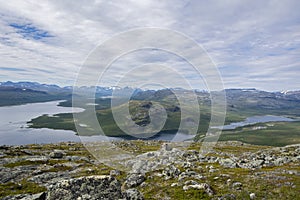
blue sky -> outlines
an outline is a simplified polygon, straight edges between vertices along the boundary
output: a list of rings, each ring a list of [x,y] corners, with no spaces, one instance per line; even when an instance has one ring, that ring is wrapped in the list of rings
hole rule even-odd
[[[192,38],[203,46],[219,70],[226,88],[255,88],[272,91],[289,90],[300,90],[300,11],[300,1],[296,0],[253,1],[248,0],[242,1],[229,0],[220,1],[150,0],[118,1],[104,1],[100,0],[92,1],[60,1],[56,0],[48,1],[19,1],[11,0],[0,2],[0,44],[1,72],[0,81],[34,81],[64,85],[72,85],[76,79],[78,71],[92,49],[102,42],[116,34],[133,28],[148,27],[158,27],[178,31]],[[140,53],[120,59],[119,66],[109,72],[113,81],[118,79],[117,71],[128,71],[128,65],[141,65],[149,63],[162,64],[170,66],[181,66],[186,76],[195,79],[191,73],[187,73],[188,67],[184,62],[164,53],[151,53],[145,54]],[[114,84],[108,80],[107,84]]]

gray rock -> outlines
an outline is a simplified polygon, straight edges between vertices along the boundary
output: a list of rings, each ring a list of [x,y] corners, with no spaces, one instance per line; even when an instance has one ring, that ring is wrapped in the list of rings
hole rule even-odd
[[[151,157],[155,156],[155,153],[153,152],[149,152],[145,155],[147,155],[147,157]]]
[[[198,158],[199,156],[199,152],[195,150],[190,150],[186,151],[183,155],[183,157],[185,157],[188,162],[195,162],[199,160]]]
[[[65,159],[71,161],[83,161],[90,162],[90,161],[87,157],[81,156],[66,156]]]
[[[0,183],[5,183],[13,180],[21,176],[24,172],[23,172],[20,170],[14,170],[3,168],[5,169],[1,169],[0,174],[1,180],[0,178]]]
[[[219,160],[219,164],[227,168],[236,168],[237,167],[237,163],[232,160],[232,159],[227,158],[225,159],[221,159]]]
[[[131,173],[144,173],[160,169],[164,169],[167,166],[176,164],[180,165],[183,161],[181,157],[184,152],[184,151],[174,148],[171,150],[167,150],[163,148],[157,151],[141,154],[132,159],[125,162],[125,166],[128,168],[131,168]]]
[[[184,179],[192,177],[195,178],[196,176],[199,177],[199,178],[196,179],[202,179],[202,178],[201,174],[200,177],[197,175],[199,175],[197,172],[193,171],[186,171],[184,172],[183,172],[179,175],[178,180],[179,181],[183,181]]]
[[[27,179],[30,181],[37,182],[35,183],[43,184],[47,183],[52,184],[52,182],[56,182],[58,180],[65,179],[69,178],[69,174],[65,172],[46,172],[48,173],[44,173],[33,176]]]
[[[32,162],[47,162],[48,160],[49,159],[45,156],[32,156],[25,159]]]
[[[123,197],[127,200],[142,200],[144,199],[142,195],[137,189],[133,188],[131,189],[129,189],[124,192],[123,193]]]
[[[142,174],[129,174],[126,179],[125,184],[128,188],[130,188],[135,187],[139,185],[145,181],[145,176]]]
[[[186,185],[196,185],[200,184],[196,181],[192,180],[189,180],[184,183]]]
[[[49,154],[50,158],[59,159],[63,158],[64,154],[65,153],[61,150],[55,150]]]
[[[179,183],[173,183],[172,182],[171,187],[174,187],[179,186]]]
[[[255,193],[252,193],[249,195],[251,200],[255,199],[256,197]]]
[[[275,166],[279,166],[287,163],[290,162],[289,158],[287,157],[279,157],[281,158],[277,158],[274,162]]]
[[[190,189],[203,189],[209,196],[213,196],[214,194],[214,192],[209,184],[205,183],[200,183],[202,184],[188,185],[183,186],[183,190],[186,191]]]
[[[122,173],[118,170],[111,170],[110,173],[111,176],[117,176],[121,174]]]
[[[195,167],[193,166],[195,165],[191,162],[184,162],[183,164],[182,162],[182,167],[186,169],[191,168]]]
[[[238,182],[234,182],[232,185],[233,188],[239,190],[241,190],[242,186],[242,183]]]
[[[46,200],[60,200],[87,199],[91,200],[102,199],[109,200],[122,198],[121,187],[120,183],[113,177],[109,176],[91,176],[87,177],[83,177],[65,180],[60,181],[55,184],[50,186],[46,196]]]
[[[255,160],[251,162],[251,163],[253,167],[254,168],[258,168],[262,167],[262,166],[264,162],[264,160]]]
[[[178,177],[180,173],[180,170],[173,165],[169,165],[171,166],[166,167],[165,171],[164,169],[162,173],[164,175],[166,180],[169,180],[167,179]]]
[[[223,196],[218,198],[218,200],[235,200],[236,198],[237,197],[233,194],[227,194]]]
[[[213,173],[219,170],[220,169],[213,169],[215,168],[211,169],[210,168],[209,173]]]
[[[36,194],[23,194],[12,196],[8,196],[4,198],[1,199],[4,200],[45,200],[46,196],[46,193],[44,192]]]
[[[173,148],[169,145],[171,144],[165,143],[163,143],[161,147],[161,150],[164,151],[171,151],[172,149]]]
[[[27,149],[23,149],[25,150],[21,150],[21,152],[27,155],[33,155],[35,154],[31,151]]]
[[[34,194],[32,195],[31,200],[44,200],[46,197],[46,193],[44,192],[36,194]]]

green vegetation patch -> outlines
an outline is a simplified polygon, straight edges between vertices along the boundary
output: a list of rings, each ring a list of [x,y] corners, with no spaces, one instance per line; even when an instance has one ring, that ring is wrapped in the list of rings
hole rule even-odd
[[[293,122],[283,122],[265,123],[266,129],[255,130],[253,129],[254,125],[250,127],[243,128],[242,132],[238,130],[228,131],[223,131],[218,141],[239,141],[251,144],[259,145],[278,146],[283,146],[291,144],[295,144],[300,143],[300,121],[295,121]],[[272,126],[267,126],[267,124],[272,124]]]
[[[8,163],[3,165],[5,167],[11,168],[20,166],[29,165],[40,165],[44,164],[53,165],[60,163],[63,163],[67,161],[63,160],[39,160],[35,161],[27,160],[23,160],[21,161],[20,161],[12,163]]]
[[[46,188],[37,184],[32,182],[29,182],[25,179],[21,181],[16,183],[9,182],[2,184],[0,184],[0,198],[2,198],[10,195],[25,194],[34,194],[46,191]]]

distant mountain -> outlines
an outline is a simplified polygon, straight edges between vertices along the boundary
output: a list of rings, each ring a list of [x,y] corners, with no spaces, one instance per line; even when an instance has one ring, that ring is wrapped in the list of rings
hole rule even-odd
[[[66,99],[68,97],[65,95],[50,94],[44,91],[39,91],[30,89],[20,88],[16,88],[7,86],[3,87],[1,85],[0,90],[0,106],[17,105],[27,103],[44,102],[49,101]]]
[[[271,92],[263,91],[252,88],[248,89],[226,89],[225,91],[228,111],[238,112],[247,116],[253,114],[278,114],[293,115],[300,116],[300,91],[291,91],[286,93],[278,92]],[[176,95],[173,93],[174,89],[164,89],[155,91],[154,90],[142,91],[136,94],[132,99],[139,100],[168,101],[172,101],[176,100]],[[206,91],[196,91],[200,105],[204,105],[209,106],[211,102],[210,98],[210,93]],[[193,91],[186,90],[178,90],[175,92],[183,94],[185,98],[189,98]]]
[[[240,89],[225,89],[228,108],[230,110],[238,110],[241,112],[246,112],[249,110],[268,111],[276,113],[287,110],[295,114],[300,115],[300,91],[270,92],[258,90],[253,88]],[[42,84],[35,82],[14,82],[8,81],[6,82],[0,82],[0,91],[1,101],[0,106],[34,102],[45,101],[49,99],[54,100],[58,99],[71,100],[73,88],[73,86],[59,87],[61,86],[50,84]],[[126,87],[122,88],[114,86],[110,87],[104,87],[98,86],[96,87],[84,86],[79,88],[79,93],[76,95],[80,95],[80,91],[86,92],[89,91],[96,91],[96,98],[107,96],[112,96],[114,92],[121,96],[129,93],[133,94],[131,99],[136,100],[171,101],[173,102],[177,100],[174,91],[183,95],[188,98],[195,92],[197,95],[200,103],[208,105],[210,104],[210,92],[203,90],[188,90],[180,88],[173,88],[157,90],[144,90],[137,88]]]
[[[280,92],[280,94],[291,99],[291,98],[295,99],[300,100],[300,91],[283,91],[285,92]]]
[[[14,105],[26,103],[40,102],[52,100],[69,100],[72,98],[73,90],[73,86],[60,87],[60,86],[52,84],[42,84],[35,82],[14,82],[8,81],[6,82],[0,82],[0,96],[1,98],[0,102],[0,106],[10,105]],[[140,89],[135,89],[127,87],[123,88],[118,87],[114,86],[110,87],[103,87],[99,86],[95,87],[87,86],[81,86],[83,87],[77,88],[79,92],[77,95],[80,95],[81,93],[85,93],[90,91],[95,93],[96,98],[107,96],[112,96],[113,92],[118,92],[119,95],[131,93],[135,95],[143,90]]]
[[[0,82],[0,106],[17,105],[27,103],[43,102],[57,100],[66,100],[72,98],[72,89],[66,88],[62,88],[56,85],[41,84],[36,82],[14,82],[9,81],[5,82]]]
[[[0,82],[0,88],[5,88],[7,87],[12,88],[29,89],[39,91],[43,91],[49,93],[55,94],[60,93],[67,93],[71,94],[73,90],[73,86],[69,86],[61,87],[57,85],[51,84],[42,84],[35,82],[14,82],[8,81],[6,82]],[[96,93],[99,95],[104,96],[109,96],[112,94],[113,88],[111,87],[96,87]],[[90,90],[94,90],[95,89],[94,87],[90,87],[84,86],[80,88],[84,91]]]
[[[259,113],[268,114],[276,114],[291,115],[300,116],[300,92],[285,93],[279,92],[269,92],[253,89],[249,90],[239,89],[226,89],[226,97],[229,110],[247,113],[252,113],[261,114]]]
[[[8,81],[6,82],[2,82],[0,83],[0,87],[10,87],[26,89],[30,89],[39,91],[54,92],[59,92],[66,91],[71,91],[70,89],[66,88],[62,88],[56,85],[41,84],[36,82],[14,82]]]

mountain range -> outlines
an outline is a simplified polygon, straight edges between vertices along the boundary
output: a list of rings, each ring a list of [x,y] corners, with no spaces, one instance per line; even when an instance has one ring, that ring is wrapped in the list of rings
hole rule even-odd
[[[299,110],[300,100],[300,91],[293,91],[271,92],[263,91],[252,88],[248,89],[225,89],[227,104],[230,110],[240,109],[243,108],[244,110],[251,109],[258,109],[258,108],[276,111],[276,109],[288,109]],[[52,84],[42,84],[35,82],[14,82],[9,81],[5,82],[0,82],[0,106],[23,104],[24,103],[43,102],[53,100],[70,100],[72,97],[73,86],[68,86],[62,87]],[[129,92],[133,93],[132,99],[139,100],[160,100],[164,99],[167,101],[176,99],[176,97],[172,91],[175,90],[182,92],[190,92],[192,91],[178,88],[172,89],[150,90],[135,89],[127,87],[122,88],[118,87],[100,87],[102,86],[92,87],[84,86],[80,88],[84,91],[89,90],[96,90],[95,98],[106,96],[111,96],[115,90],[122,91],[118,94]],[[193,90],[202,101],[210,102],[210,92],[203,90]]]

